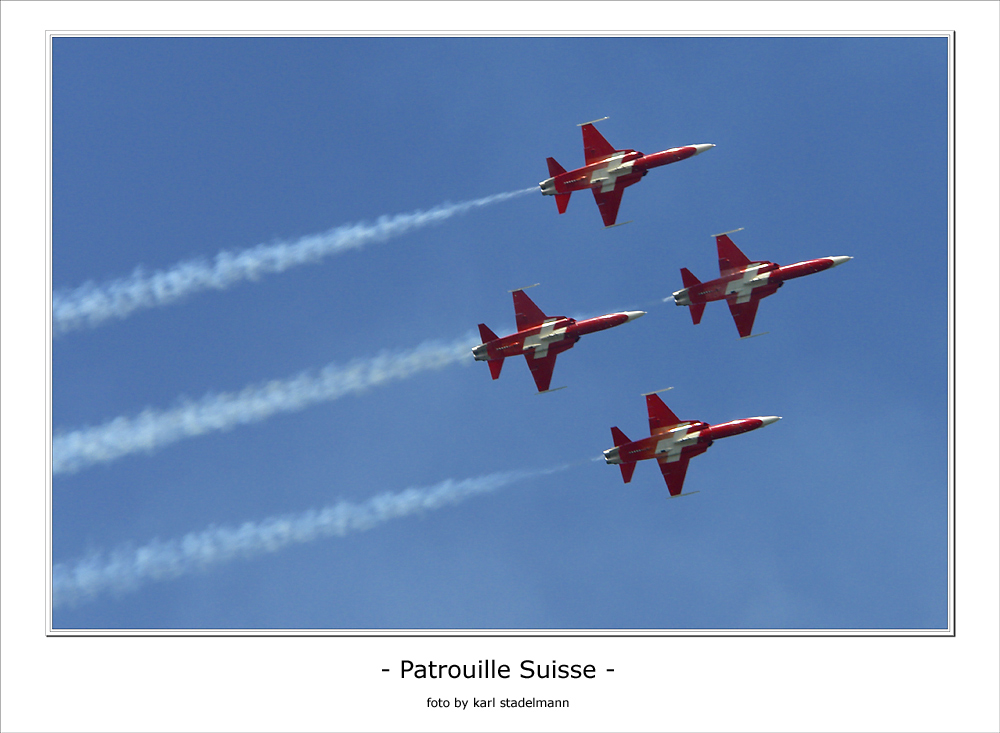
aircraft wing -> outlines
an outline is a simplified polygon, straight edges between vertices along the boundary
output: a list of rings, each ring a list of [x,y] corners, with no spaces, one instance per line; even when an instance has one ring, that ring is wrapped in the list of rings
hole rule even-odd
[[[544,392],[549,389],[557,355],[556,353],[550,353],[546,356],[539,358],[534,357],[534,352],[528,352],[524,354],[537,388],[539,392]]]
[[[733,242],[727,234],[716,235],[720,274],[724,276],[728,275],[752,263],[739,248]]]
[[[659,466],[668,487],[669,492],[671,496],[678,496],[682,491],[689,460],[687,457],[676,461],[670,461],[658,459]]]
[[[606,193],[600,191],[595,188],[592,191],[596,202],[599,208],[603,220],[606,227],[614,226],[624,189],[624,188],[610,191]]]
[[[656,393],[651,393],[646,395],[647,408],[649,420],[650,434],[654,434],[658,429],[679,424],[681,422],[668,406],[667,407],[660,397]]]
[[[523,331],[543,323],[548,318],[522,290],[516,290],[512,292],[515,311],[515,317],[518,331]]]
[[[583,137],[585,160],[587,165],[612,155],[616,152],[615,148],[611,145],[606,140],[591,123],[581,125]]]
[[[751,298],[748,302],[742,303],[735,302],[735,298],[728,298],[727,300],[731,313],[739,332],[741,338],[745,338],[751,334],[759,302],[759,298]]]

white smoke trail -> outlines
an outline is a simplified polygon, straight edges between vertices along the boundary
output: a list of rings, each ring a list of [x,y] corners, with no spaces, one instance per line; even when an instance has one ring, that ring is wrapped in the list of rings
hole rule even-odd
[[[173,409],[159,410],[148,408],[135,417],[119,417],[98,426],[81,428],[54,436],[52,446],[52,474],[72,472],[93,464],[107,462],[135,452],[151,451],[183,439],[263,420],[275,414],[297,411],[321,402],[333,400],[388,382],[405,379],[422,371],[435,370],[463,361],[472,362],[471,348],[480,342],[471,334],[449,343],[430,341],[408,350],[381,353],[375,357],[355,360],[343,365],[331,363],[317,373],[304,373],[288,380],[273,380],[262,384],[249,386],[236,393],[209,394],[196,401],[188,401]]]
[[[278,551],[288,546],[370,529],[388,520],[457,503],[472,496],[493,491],[518,481],[555,473],[569,468],[569,464],[543,470],[502,472],[458,481],[450,479],[431,487],[410,488],[398,493],[383,493],[361,504],[342,502],[319,509],[246,523],[238,527],[214,527],[163,542],[157,539],[142,547],[123,546],[107,554],[97,553],[73,563],[54,565],[52,577],[53,607],[89,600],[104,592],[120,593],[137,590],[142,582],[166,580],[241,558],[249,558]]]
[[[86,326],[95,326],[111,318],[124,318],[136,310],[169,304],[195,292],[210,289],[223,289],[245,280],[255,280],[265,274],[278,273],[297,265],[317,262],[324,257],[396,237],[415,229],[440,222],[462,213],[526,194],[538,188],[533,187],[453,204],[444,204],[426,211],[380,217],[374,224],[364,222],[340,226],[323,233],[305,236],[297,240],[260,245],[240,251],[220,251],[211,262],[201,259],[181,262],[168,269],[148,274],[138,267],[130,276],[98,284],[89,282],[74,289],[53,293],[52,328],[55,336]]]

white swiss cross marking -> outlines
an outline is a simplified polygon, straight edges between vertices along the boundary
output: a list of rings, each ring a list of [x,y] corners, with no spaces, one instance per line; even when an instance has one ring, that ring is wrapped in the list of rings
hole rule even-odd
[[[601,186],[600,190],[604,193],[614,190],[617,177],[632,173],[633,161],[622,163],[625,153],[617,154],[608,159],[602,167],[597,168],[592,171],[590,182],[592,186],[599,183]]]
[[[666,433],[662,439],[657,442],[655,450],[655,457],[659,460],[667,462],[674,462],[680,459],[683,448],[696,440],[698,431],[689,435],[690,426],[685,426],[675,428]]]
[[[567,327],[555,328],[555,318],[552,321],[548,321],[543,324],[539,333],[525,338],[523,348],[523,352],[534,348],[534,353],[533,358],[538,359],[543,358],[547,356],[550,343],[564,339]]]
[[[766,285],[769,278],[769,273],[764,273],[761,280],[756,282],[750,282],[757,277],[758,270],[765,265],[755,265],[750,267],[742,273],[740,277],[731,281],[726,284],[726,296],[737,295],[735,303],[739,304],[749,302],[753,289],[757,287],[761,287]]]

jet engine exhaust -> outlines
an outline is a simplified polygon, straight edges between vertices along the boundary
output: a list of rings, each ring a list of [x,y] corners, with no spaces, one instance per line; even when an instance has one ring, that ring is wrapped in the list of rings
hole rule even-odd
[[[325,257],[397,237],[416,229],[441,222],[459,214],[521,196],[537,189],[532,187],[453,204],[443,204],[425,211],[379,217],[374,224],[364,222],[342,225],[324,232],[305,236],[295,240],[260,245],[239,251],[220,251],[212,261],[198,259],[181,262],[168,269],[147,273],[140,266],[130,276],[97,284],[89,282],[73,289],[54,292],[52,304],[52,327],[54,337],[87,326],[93,327],[113,318],[123,319],[135,311],[170,304],[192,294],[206,290],[223,290],[240,282],[257,279],[263,275],[283,272],[291,267],[318,262]]]
[[[413,487],[397,493],[382,493],[361,504],[344,501],[321,508],[248,522],[238,526],[216,526],[167,541],[154,540],[143,547],[122,546],[108,553],[96,553],[74,562],[54,564],[52,571],[53,608],[93,600],[101,594],[135,591],[145,582],[168,580],[227,563],[238,558],[250,558],[272,553],[290,546],[371,529],[390,520],[455,504],[477,495],[489,493],[514,483],[567,470],[573,463],[545,469],[501,472],[460,480],[449,479],[430,487]]]

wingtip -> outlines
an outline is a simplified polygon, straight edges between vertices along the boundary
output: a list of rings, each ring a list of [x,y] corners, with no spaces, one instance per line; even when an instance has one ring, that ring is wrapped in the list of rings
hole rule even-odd
[[[720,233],[711,235],[713,237],[718,237],[723,236],[734,233],[744,230],[744,227],[740,227],[740,228]]]

